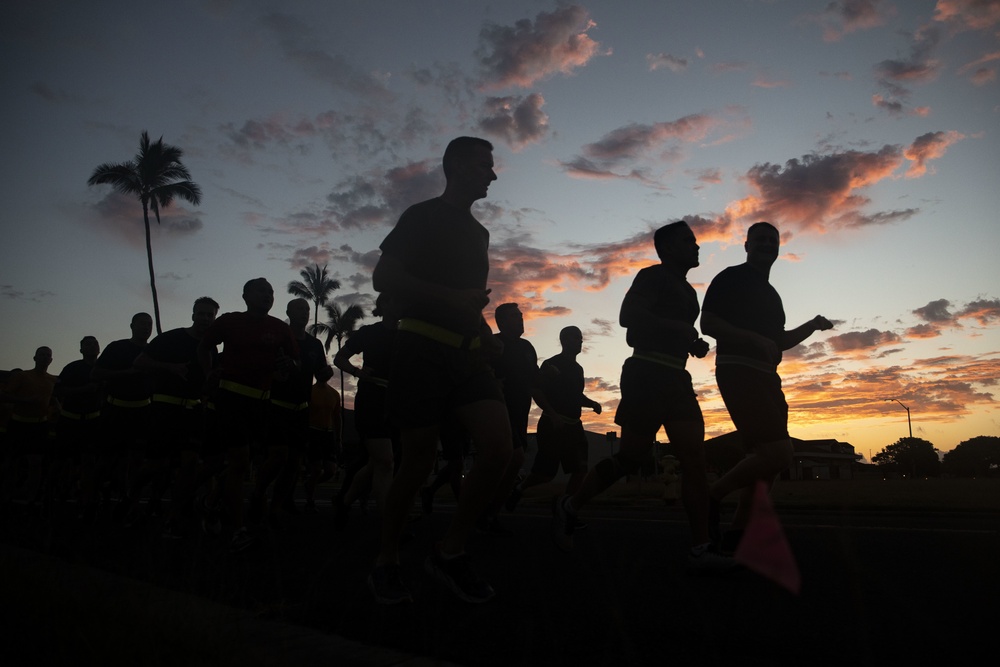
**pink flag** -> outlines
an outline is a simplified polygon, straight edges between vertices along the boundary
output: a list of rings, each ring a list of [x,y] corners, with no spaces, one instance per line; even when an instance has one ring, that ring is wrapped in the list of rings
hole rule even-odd
[[[801,590],[801,574],[769,497],[768,486],[762,481],[758,481],[754,493],[750,517],[742,538],[734,555],[734,559],[748,568],[777,583],[797,596]]]

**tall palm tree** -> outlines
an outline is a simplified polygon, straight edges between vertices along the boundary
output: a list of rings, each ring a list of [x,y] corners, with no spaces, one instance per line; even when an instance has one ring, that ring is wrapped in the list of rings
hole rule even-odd
[[[96,168],[88,180],[88,185],[111,184],[117,192],[138,197],[142,205],[148,266],[154,310],[154,317],[157,333],[162,333],[154,272],[149,219],[149,209],[153,209],[158,225],[160,222],[160,209],[168,206],[177,196],[197,206],[201,202],[201,188],[191,180],[190,174],[180,160],[182,149],[164,143],[162,137],[151,143],[146,130],[141,133],[139,150],[134,159],[120,163],[103,163]]]
[[[335,303],[324,306],[328,317],[327,322],[315,324],[312,329],[312,333],[317,336],[325,333],[326,337],[324,344],[326,351],[329,352],[333,339],[337,341],[337,352],[341,349],[343,339],[347,338],[354,330],[358,321],[366,316],[360,305],[352,304],[343,310]],[[341,397],[344,393],[344,374],[342,369],[340,374],[341,386]]]
[[[299,271],[303,281],[296,280],[289,282],[287,289],[289,294],[312,301],[314,305],[314,330],[318,325],[318,312],[320,307],[326,305],[331,294],[342,286],[338,280],[329,277],[326,264],[322,268],[315,264]]]

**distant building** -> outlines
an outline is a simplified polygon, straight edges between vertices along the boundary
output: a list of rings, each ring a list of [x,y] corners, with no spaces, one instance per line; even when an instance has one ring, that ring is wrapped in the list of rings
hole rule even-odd
[[[792,437],[792,441],[794,453],[792,466],[781,475],[781,479],[792,480],[853,479],[858,470],[863,455],[855,453],[853,445],[833,439],[805,440]],[[705,441],[710,466],[719,471],[727,470],[744,456],[742,442],[739,432],[732,432]]]

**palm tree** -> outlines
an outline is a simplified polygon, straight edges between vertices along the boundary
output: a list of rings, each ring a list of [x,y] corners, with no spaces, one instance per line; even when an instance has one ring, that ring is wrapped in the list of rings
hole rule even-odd
[[[330,351],[331,343],[335,339],[338,345],[337,351],[340,351],[343,339],[349,336],[354,330],[358,321],[366,317],[361,306],[353,304],[342,310],[335,302],[325,306],[328,318],[327,322],[314,324],[312,331],[314,335],[326,334],[325,346],[326,352]],[[344,374],[342,369],[340,374],[341,384],[341,397],[344,393]]]
[[[321,306],[325,306],[331,294],[342,286],[339,281],[328,276],[327,266],[320,267],[316,264],[299,271],[303,281],[296,280],[289,282],[287,289],[289,294],[312,301],[314,305],[314,329],[319,326],[318,317],[318,311]]]
[[[88,180],[88,185],[111,184],[116,191],[122,194],[137,196],[142,204],[148,265],[154,310],[154,317],[157,333],[162,333],[154,272],[148,211],[151,207],[159,225],[160,209],[168,206],[177,196],[197,206],[201,202],[201,188],[191,180],[190,174],[180,160],[182,149],[163,143],[162,137],[154,143],[150,142],[148,133],[144,130],[141,135],[139,151],[132,160],[120,163],[103,163],[96,168]]]

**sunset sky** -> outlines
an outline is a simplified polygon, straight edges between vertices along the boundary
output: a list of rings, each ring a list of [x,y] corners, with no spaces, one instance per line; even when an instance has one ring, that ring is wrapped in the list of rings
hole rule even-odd
[[[824,0],[489,2],[462,0],[125,3],[40,1],[8,5],[0,25],[3,225],[0,265],[0,368],[27,367],[37,345],[53,347],[53,374],[78,357],[78,339],[91,333],[104,345],[127,335],[131,314],[151,308],[139,202],[85,183],[96,165],[132,159],[143,130],[185,150],[183,160],[204,193],[200,207],[180,202],[167,210],[152,239],[164,329],[188,325],[192,300],[209,294],[228,310],[242,310],[241,287],[247,279],[264,275],[276,288],[275,316],[284,317],[285,287],[306,264],[323,263],[343,284],[336,301],[371,308],[378,246],[406,206],[441,193],[440,154],[452,137],[469,133],[493,140],[499,179],[473,211],[491,231],[491,305],[517,300],[527,316],[527,335],[543,359],[558,352],[557,331],[570,323],[583,329],[588,394],[606,407],[587,427],[612,431],[621,364],[630,352],[616,317],[633,273],[654,261],[650,230],[683,217],[692,224],[701,245],[701,266],[688,273],[700,296],[719,270],[743,261],[742,237],[751,222],[768,219],[782,231],[784,246],[770,278],[784,299],[789,328],[822,313],[836,325],[786,354],[782,368],[793,436],[848,441],[866,458],[907,434],[905,405],[911,409],[914,433],[944,451],[976,435],[1000,435],[1000,81],[1000,0]],[[711,436],[732,430],[713,378],[714,349],[706,359],[689,361]]]

